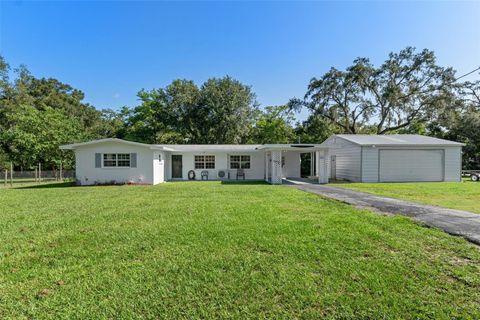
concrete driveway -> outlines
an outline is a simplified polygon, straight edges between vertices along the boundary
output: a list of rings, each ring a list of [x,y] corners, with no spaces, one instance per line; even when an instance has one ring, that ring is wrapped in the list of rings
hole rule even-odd
[[[305,183],[303,184],[287,184],[291,187],[348,203],[357,207],[387,214],[399,214],[407,216],[424,223],[429,226],[441,229],[452,235],[459,235],[480,246],[480,214],[464,211],[440,207],[380,196],[370,194],[358,191],[350,190],[331,186]]]

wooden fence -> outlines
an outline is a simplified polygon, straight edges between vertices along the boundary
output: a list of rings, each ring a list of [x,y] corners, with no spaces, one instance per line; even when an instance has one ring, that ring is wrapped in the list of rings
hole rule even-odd
[[[8,169],[4,169],[3,172],[0,172],[0,186],[8,187],[8,186],[12,187],[15,184],[27,184],[47,182],[58,181],[71,181],[75,179],[75,170],[65,170],[61,168],[57,170],[42,170],[42,166],[40,165],[33,170],[27,170],[17,171],[13,170],[13,165]]]

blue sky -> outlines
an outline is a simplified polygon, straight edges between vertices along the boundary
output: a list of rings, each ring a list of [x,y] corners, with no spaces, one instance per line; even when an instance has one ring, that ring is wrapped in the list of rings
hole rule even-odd
[[[253,87],[262,106],[286,103],[291,97],[303,97],[310,78],[321,75],[333,66],[344,69],[358,56],[369,57],[376,64],[381,63],[391,51],[397,51],[409,45],[419,48],[429,48],[436,52],[439,64],[454,67],[460,75],[480,66],[480,2],[204,2],[37,2],[16,1],[0,3],[0,52],[13,67],[24,63],[36,77],[55,77],[85,92],[87,101],[99,108],[119,108],[125,105],[132,106],[137,103],[136,94],[141,88],[151,89],[165,86],[176,78],[194,79],[199,85],[210,77],[231,76]]]

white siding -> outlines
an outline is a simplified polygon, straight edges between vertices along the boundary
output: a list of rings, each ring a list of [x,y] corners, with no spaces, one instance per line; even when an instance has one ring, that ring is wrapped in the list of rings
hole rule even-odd
[[[83,185],[91,185],[97,183],[109,183],[113,181],[117,183],[127,183],[129,182],[143,184],[154,184],[153,175],[153,151],[146,147],[131,145],[119,142],[106,142],[97,144],[78,147],[75,151],[76,165],[76,179]],[[95,153],[137,153],[137,168],[95,168]]]
[[[457,182],[461,181],[461,174],[462,156],[462,152],[461,147],[449,147],[445,149],[445,181]]]
[[[330,160],[332,155],[336,155],[336,178],[339,180],[345,180],[357,182],[361,181],[361,148],[360,146],[341,138],[333,136],[326,140],[325,144],[329,147],[328,154],[328,166],[329,178],[331,173]]]
[[[209,180],[213,180],[217,179],[218,170],[229,170],[232,179],[236,179],[236,169],[230,169],[229,160],[229,155],[250,155],[251,163],[251,169],[245,169],[246,179],[253,180],[264,180],[264,166],[265,168],[264,152],[260,151],[252,152],[206,152],[170,152],[166,153],[166,160],[167,164],[165,167],[165,172],[166,180],[171,180],[172,178],[171,155],[182,155],[183,168],[182,173],[182,180],[188,180],[188,171],[193,170],[195,171],[197,180],[201,180],[201,171],[206,170],[209,172]],[[194,169],[194,155],[215,155],[215,169]]]

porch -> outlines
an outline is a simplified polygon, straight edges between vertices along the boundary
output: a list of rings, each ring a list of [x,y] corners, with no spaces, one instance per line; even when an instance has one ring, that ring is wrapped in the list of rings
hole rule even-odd
[[[293,183],[314,183],[323,184],[328,183],[328,176],[327,165],[328,149],[318,145],[306,144],[292,144],[288,145],[264,145],[265,175],[265,181],[272,184]],[[302,154],[310,154],[310,174],[305,176],[301,173],[302,159]]]

